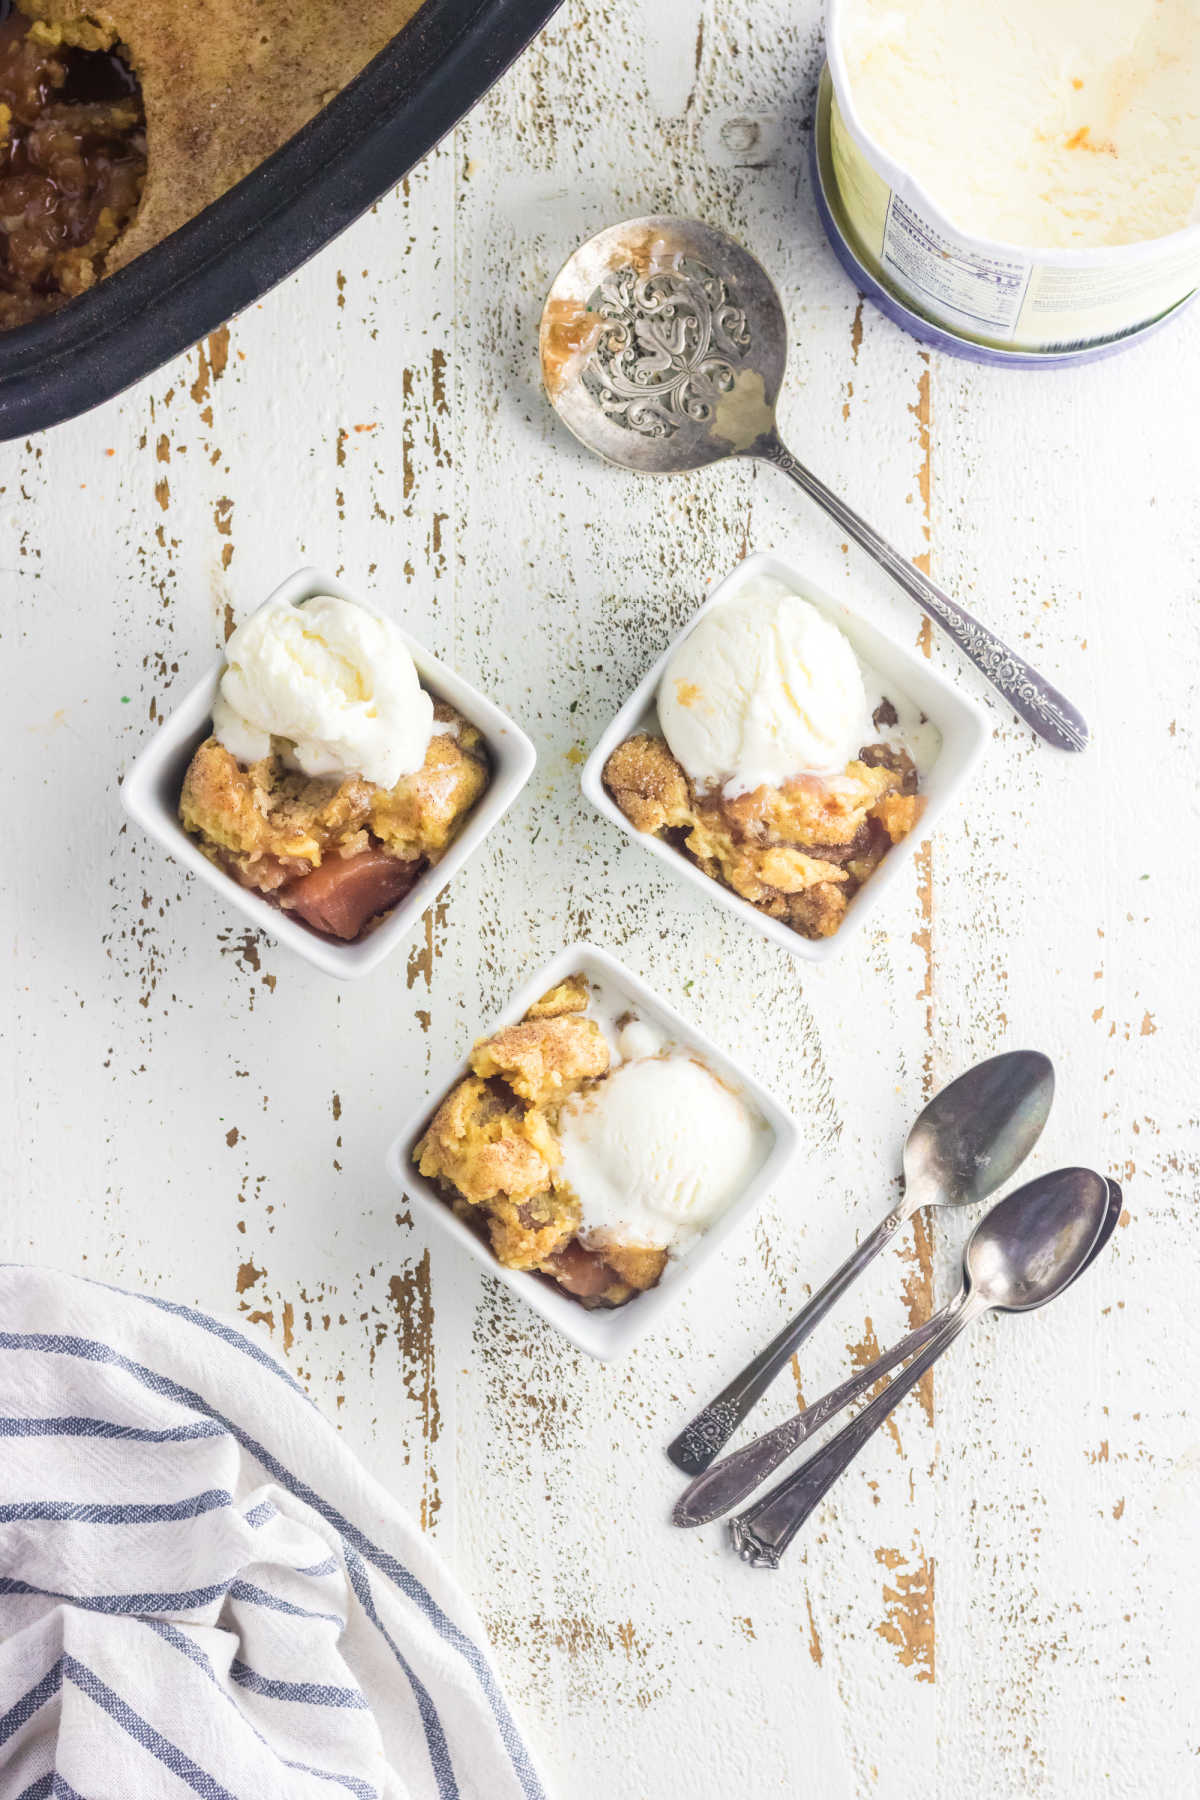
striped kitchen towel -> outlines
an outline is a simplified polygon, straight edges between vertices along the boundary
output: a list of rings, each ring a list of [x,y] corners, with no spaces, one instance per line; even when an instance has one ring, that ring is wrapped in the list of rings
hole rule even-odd
[[[484,1649],[478,1623],[421,1532],[359,1464],[283,1365],[239,1325],[154,1296],[129,1294],[58,1272],[0,1266],[0,1800],[234,1800],[331,1800],[340,1790],[362,1800],[541,1800],[543,1788]]]

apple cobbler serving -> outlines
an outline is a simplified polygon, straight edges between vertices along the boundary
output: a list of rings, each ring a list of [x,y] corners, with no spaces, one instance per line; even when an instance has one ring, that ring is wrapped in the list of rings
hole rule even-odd
[[[913,830],[924,808],[921,783],[941,744],[935,728],[899,693],[886,694],[840,630],[813,605],[773,576],[760,576],[705,614],[669,660],[656,697],[659,729],[637,732],[616,747],[603,766],[604,787],[634,828],[669,842],[705,874],[808,939],[835,934],[851,900],[892,848]]]
[[[233,633],[213,713],[213,733],[194,751],[178,802],[181,823],[218,867],[324,936],[345,942],[358,940],[411,891],[419,877],[446,852],[489,783],[492,765],[480,733],[463,716],[422,689],[411,654],[394,625],[351,601],[321,596],[299,605],[271,600]]]
[[[659,1282],[672,1256],[679,1256],[743,1192],[765,1157],[771,1135],[752,1107],[693,1053],[666,1041],[660,1033],[575,974],[548,990],[520,1019],[474,1045],[467,1074],[444,1099],[412,1151],[414,1165],[459,1217],[485,1238],[504,1267],[539,1274],[590,1308],[621,1306]]]

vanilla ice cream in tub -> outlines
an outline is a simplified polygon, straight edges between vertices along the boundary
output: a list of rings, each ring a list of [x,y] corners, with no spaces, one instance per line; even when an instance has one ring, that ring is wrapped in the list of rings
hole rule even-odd
[[[1057,352],[1103,343],[1136,331],[1166,313],[1200,285],[1200,0],[1007,0],[1000,8],[969,0],[828,0],[827,47],[833,90],[829,147],[845,230],[868,272],[920,314],[968,341],[1020,351]]]

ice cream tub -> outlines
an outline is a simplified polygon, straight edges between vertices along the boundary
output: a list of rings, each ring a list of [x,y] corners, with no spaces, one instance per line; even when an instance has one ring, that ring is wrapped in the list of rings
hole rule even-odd
[[[889,296],[960,341],[1013,353],[1071,354],[1117,343],[1173,313],[1200,284],[1200,221],[1177,197],[1187,170],[1175,171],[1179,179],[1127,183],[1131,207],[1143,206],[1148,235],[1137,239],[1138,217],[1120,217],[1118,130],[1111,123],[1128,117],[1127,95],[1146,85],[1139,58],[1157,70],[1165,59],[1134,30],[1126,54],[1098,71],[1080,51],[1078,76],[1068,55],[1048,51],[1044,76],[1033,83],[1028,125],[1019,90],[997,73],[994,104],[1008,113],[999,123],[979,114],[946,78],[929,86],[930,96],[947,96],[945,120],[900,118],[903,102],[921,91],[923,58],[907,40],[897,44],[895,80],[878,62],[890,52],[886,34],[907,29],[915,8],[876,9],[880,39],[863,52],[861,36],[871,0],[828,0],[828,154],[837,220],[855,257]],[[870,96],[875,119],[891,105],[898,115],[887,132],[892,144],[957,143],[930,176],[929,157],[892,155],[863,117]],[[1028,154],[1012,160],[1014,111],[1028,140]],[[1005,235],[990,235],[971,222],[985,216],[1004,221]],[[1086,47],[1096,14],[1083,13],[1078,36]],[[1141,121],[1140,149],[1157,120]],[[1130,241],[1088,242],[1109,231]],[[940,14],[961,24],[972,9]],[[1079,242],[1045,244],[1056,232]],[[1054,132],[1037,122],[1048,107]],[[922,159],[924,180],[908,165]],[[1182,216],[1179,229],[1158,229]]]

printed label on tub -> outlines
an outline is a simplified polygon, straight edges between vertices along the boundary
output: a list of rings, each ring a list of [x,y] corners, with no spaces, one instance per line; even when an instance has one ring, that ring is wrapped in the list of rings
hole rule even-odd
[[[849,133],[835,96],[830,95],[829,144],[833,181],[843,211],[839,223],[866,269],[922,315],[967,339],[1028,350],[1059,351],[1100,343],[1137,329],[1180,303],[1200,282],[1200,249],[1193,240],[1168,248],[1162,242],[1093,253],[1072,262],[1053,252],[1030,252],[967,238],[943,222],[933,222],[911,196],[890,187]]]
[[[1029,259],[982,254],[966,240],[935,227],[893,191],[890,195],[883,236],[882,265],[927,299],[926,311],[943,321],[1010,337],[1019,317],[1031,270]]]
[[[1056,349],[1123,333],[1155,318],[1177,303],[1197,275],[1193,252],[1182,251],[1153,265],[1137,263],[1106,268],[1063,269],[1043,266],[1035,269],[1021,320],[1032,331],[1054,330]]]

